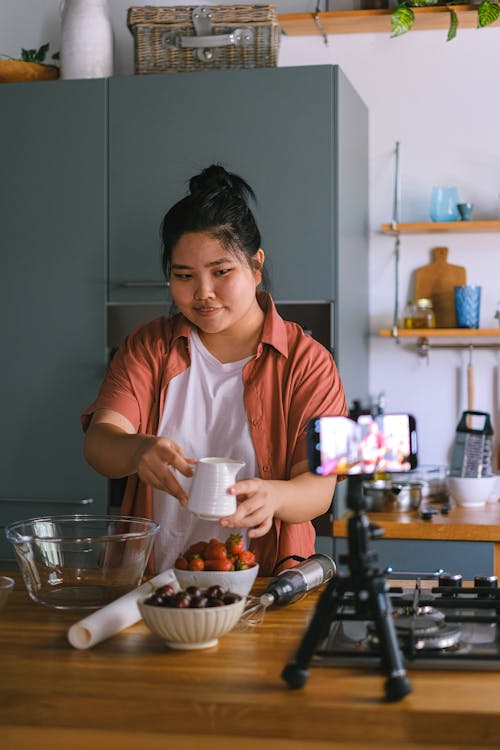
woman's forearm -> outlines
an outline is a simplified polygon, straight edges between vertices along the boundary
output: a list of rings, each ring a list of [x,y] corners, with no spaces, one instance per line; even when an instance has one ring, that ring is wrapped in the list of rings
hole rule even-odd
[[[271,480],[275,487],[277,506],[275,513],[276,518],[289,523],[299,523],[311,520],[324,513],[328,510],[332,502],[336,481],[336,476],[320,477],[304,472],[287,481]]]
[[[84,445],[84,456],[87,462],[99,473],[110,478],[118,478],[131,475],[137,471],[136,460],[139,449],[143,442],[148,439],[148,436],[127,432],[122,428],[110,423],[99,423],[90,425],[85,436]]]

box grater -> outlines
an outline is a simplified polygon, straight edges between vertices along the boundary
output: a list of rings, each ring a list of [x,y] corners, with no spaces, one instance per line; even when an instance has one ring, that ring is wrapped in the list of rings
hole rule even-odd
[[[463,477],[483,477],[492,475],[492,442],[493,430],[489,413],[474,411],[464,411],[456,430],[455,442],[452,452],[450,468],[450,476]]]

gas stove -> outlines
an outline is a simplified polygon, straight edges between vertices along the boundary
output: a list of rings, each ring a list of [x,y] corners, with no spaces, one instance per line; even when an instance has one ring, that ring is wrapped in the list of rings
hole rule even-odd
[[[476,576],[473,586],[463,586],[461,576],[442,573],[437,580],[437,585],[424,586],[419,578],[405,587],[388,587],[387,597],[391,605],[396,634],[405,669],[480,670],[500,670],[500,592],[496,576]],[[359,613],[363,608],[357,596],[352,593],[344,597],[343,604],[330,626],[328,636],[318,643],[310,666],[377,667],[381,658],[378,636],[374,622],[360,617]]]

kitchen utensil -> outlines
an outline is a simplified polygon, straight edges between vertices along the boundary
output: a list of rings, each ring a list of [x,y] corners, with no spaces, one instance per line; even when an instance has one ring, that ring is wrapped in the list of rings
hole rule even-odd
[[[457,205],[459,201],[458,196],[458,191],[456,187],[433,187],[431,192],[430,215],[432,221],[441,222],[456,221],[459,216]]]
[[[245,466],[245,462],[227,458],[217,457],[207,457],[199,460],[195,467],[194,475],[189,493],[188,508],[192,513],[204,520],[216,520],[234,513],[236,509],[236,496],[228,494],[227,489],[233,484],[240,469]]]
[[[449,472],[448,466],[432,465],[419,465],[417,469],[397,475],[397,483],[418,482],[422,484],[421,494],[423,499],[428,498],[430,502],[443,502],[447,500],[448,493],[446,480]]]
[[[235,593],[245,596],[249,593],[257,577],[259,568],[258,563],[252,567],[243,570],[227,571],[199,571],[183,570],[174,568],[174,573],[182,589],[186,589],[190,586],[195,586],[202,589],[205,589],[212,585],[219,585],[223,588]]]
[[[453,447],[450,468],[450,476],[463,477],[472,477],[491,476],[492,472],[492,442],[493,430],[489,413],[470,410],[463,413],[456,430],[455,442]]]
[[[415,272],[415,298],[431,298],[433,305],[437,328],[454,328],[456,325],[454,287],[466,284],[466,271],[465,267],[447,263],[448,247],[436,247],[432,249],[433,262],[419,268]]]
[[[145,623],[150,630],[164,640],[166,644],[171,648],[180,650],[209,648],[217,645],[218,638],[233,629],[242,615],[247,600],[243,597],[234,603],[216,607],[196,608],[184,608],[162,607],[149,604],[144,600],[138,602],[138,606]]]
[[[0,576],[0,611],[5,607],[10,594],[14,587],[15,583],[13,579],[9,577],[5,576]]]
[[[467,405],[468,411],[474,411],[474,374],[472,357],[473,351],[472,345],[469,350],[469,360],[467,368]]]
[[[147,519],[119,516],[66,515],[35,518],[13,523],[6,528],[7,539],[13,544],[16,556],[28,593],[34,601],[56,609],[83,610],[96,609],[114,600],[138,586],[141,581],[151,550],[154,538],[160,527],[156,522]]]
[[[415,481],[398,483],[391,480],[375,480],[363,482],[363,493],[366,500],[367,508],[367,512],[402,512],[410,510],[417,510],[420,506],[422,499],[422,493],[423,483]]]
[[[247,597],[247,603],[241,619],[241,627],[255,626],[261,623],[268,607],[272,605],[283,606],[293,602],[304,596],[308,592],[329,580],[336,574],[336,565],[333,559],[325,554],[319,553],[311,556],[292,568],[284,570],[269,583],[264,593],[258,597]]]
[[[476,285],[459,285],[454,288],[456,323],[457,327],[475,329],[479,328],[480,320],[481,287]]]

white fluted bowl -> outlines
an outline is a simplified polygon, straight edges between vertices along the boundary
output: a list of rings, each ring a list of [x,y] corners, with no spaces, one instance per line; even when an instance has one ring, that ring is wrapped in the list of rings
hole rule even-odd
[[[138,606],[145,623],[150,630],[164,640],[169,647],[175,649],[200,649],[209,648],[218,644],[218,638],[233,629],[242,615],[246,600],[243,596],[239,601],[218,607],[196,608],[179,608],[161,607],[151,604],[147,604],[145,600],[138,602]]]

